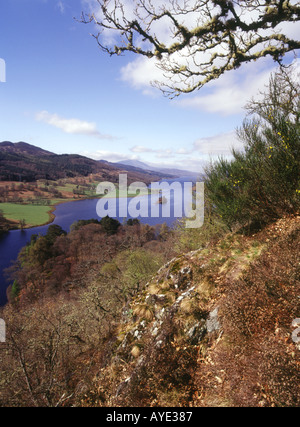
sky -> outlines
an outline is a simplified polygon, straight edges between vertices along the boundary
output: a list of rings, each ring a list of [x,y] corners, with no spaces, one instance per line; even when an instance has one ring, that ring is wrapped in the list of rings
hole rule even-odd
[[[150,85],[150,81],[157,75],[157,70],[149,60],[130,54],[123,57],[110,57],[101,51],[91,33],[95,33],[94,26],[78,22],[82,11],[87,11],[93,0],[7,0],[0,3],[0,82],[0,141],[26,142],[58,154],[80,154],[98,160],[102,159],[115,162],[131,158],[166,167],[175,167],[201,173],[203,163],[221,156],[229,156],[232,147],[242,149],[242,143],[236,139],[236,128],[241,127],[245,114],[244,105],[263,88],[276,66],[269,58],[243,65],[240,69],[228,73],[197,92],[171,100],[163,96],[161,92]]]

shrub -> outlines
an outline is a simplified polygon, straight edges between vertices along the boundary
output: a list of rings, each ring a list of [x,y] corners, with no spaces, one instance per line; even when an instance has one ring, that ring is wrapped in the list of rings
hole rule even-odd
[[[220,159],[217,163],[210,166],[207,171],[206,186],[209,198],[217,213],[231,230],[235,225],[257,224],[262,225],[287,213],[294,213],[299,209],[300,181],[299,173],[300,167],[300,150],[299,131],[300,104],[298,95],[300,87],[293,75],[293,70],[285,71],[279,70],[270,80],[268,89],[261,101],[251,101],[246,107],[251,117],[245,120],[237,134],[244,144],[244,152],[233,151],[233,160]]]
[[[106,233],[111,235],[116,233],[121,224],[120,223],[118,220],[111,218],[108,215],[100,220],[100,223]]]

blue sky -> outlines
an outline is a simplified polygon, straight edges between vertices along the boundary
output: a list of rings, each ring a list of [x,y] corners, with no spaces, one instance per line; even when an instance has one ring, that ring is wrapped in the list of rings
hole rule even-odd
[[[132,55],[124,57],[110,57],[101,52],[90,34],[94,32],[93,26],[79,23],[74,18],[78,18],[92,0],[8,0],[0,4],[0,56],[6,63],[6,83],[0,83],[0,141],[25,141],[56,153],[79,153],[92,158],[113,161],[131,158],[167,166],[173,166],[200,172],[202,163],[209,158],[228,154],[231,145],[239,148],[240,144],[235,137],[235,130],[242,122],[245,113],[242,107],[267,82],[271,71],[275,70],[275,65],[268,59],[245,65],[235,72],[230,73],[197,93],[171,100],[167,99],[156,89],[151,88],[149,81],[155,72],[151,63]]]

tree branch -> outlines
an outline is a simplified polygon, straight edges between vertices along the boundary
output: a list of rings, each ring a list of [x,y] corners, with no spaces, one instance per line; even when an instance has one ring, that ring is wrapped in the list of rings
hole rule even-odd
[[[99,7],[98,13],[82,15],[81,22],[95,24],[101,30],[94,36],[100,48],[110,55],[121,55],[128,51],[156,60],[158,66],[164,74],[168,83],[163,80],[152,84],[158,87],[168,96],[173,97],[183,93],[189,93],[199,89],[210,81],[219,78],[224,72],[236,69],[244,63],[268,56],[280,64],[285,54],[300,48],[300,41],[292,39],[278,29],[279,24],[286,22],[294,23],[300,20],[300,6],[295,2],[284,0],[258,0],[249,2],[248,0],[166,0],[163,5],[157,5],[151,0],[141,0],[130,5],[120,0],[97,0]],[[106,41],[109,34],[109,42]]]

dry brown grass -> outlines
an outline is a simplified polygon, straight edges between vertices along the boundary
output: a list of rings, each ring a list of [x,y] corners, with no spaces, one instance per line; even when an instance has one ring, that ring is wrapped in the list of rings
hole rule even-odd
[[[140,317],[138,318],[144,319],[150,321],[153,319],[153,312],[151,308],[146,304],[137,304],[133,309],[133,311],[134,315]]]
[[[226,291],[222,300],[221,315],[224,334],[218,345],[209,352],[210,362],[205,369],[198,370],[198,383],[205,396],[202,401],[203,406],[214,400],[231,402],[231,406],[299,406],[300,402],[299,386],[300,382],[300,354],[291,338],[292,329],[291,324],[294,318],[299,317],[300,309],[299,293],[300,285],[299,250],[300,246],[299,221],[295,220],[282,222],[282,228],[274,226],[268,229],[262,238],[269,240],[269,248],[255,261],[246,274],[233,280],[227,280]],[[220,378],[223,372],[224,381],[220,384],[216,378]]]

